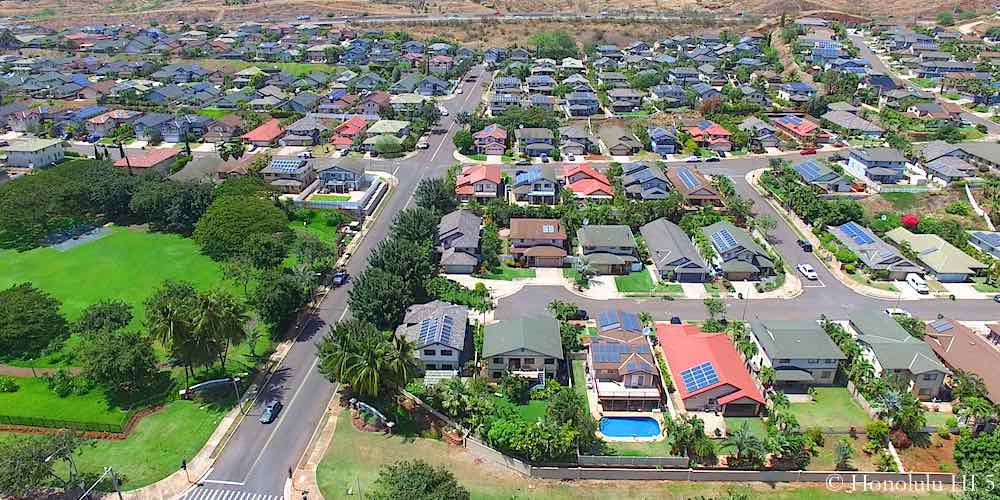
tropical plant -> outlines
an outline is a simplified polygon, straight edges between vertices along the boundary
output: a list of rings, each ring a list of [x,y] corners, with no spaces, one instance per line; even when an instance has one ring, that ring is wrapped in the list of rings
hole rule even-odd
[[[389,332],[380,332],[371,324],[355,318],[337,323],[319,344],[320,371],[330,379],[347,384],[360,395],[371,398],[393,394],[406,385],[418,369],[418,364],[412,344],[404,339]]]
[[[735,453],[730,459],[731,467],[736,468],[759,469],[763,467],[767,451],[761,439],[754,435],[749,428],[749,423],[745,421],[740,428],[731,433],[723,442],[722,447]]]
[[[846,437],[842,437],[837,443],[834,452],[836,470],[852,470],[851,461],[855,454],[854,448],[850,439]]]

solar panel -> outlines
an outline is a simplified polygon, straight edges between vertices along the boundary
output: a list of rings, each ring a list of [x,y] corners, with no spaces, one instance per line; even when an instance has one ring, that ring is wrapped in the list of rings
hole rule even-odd
[[[695,177],[691,171],[686,168],[682,167],[678,169],[678,175],[679,177],[688,189],[692,189],[696,187],[700,184]]]
[[[718,383],[718,375],[714,367],[711,362],[705,362],[694,367],[688,369],[681,372],[681,377],[688,392],[693,392],[712,385]]]
[[[863,229],[854,222],[848,222],[841,226],[841,230],[857,244],[860,245],[871,244],[875,242]]]
[[[450,343],[453,328],[453,324],[454,320],[451,316],[447,315],[443,316],[441,328],[440,333],[440,342],[446,344]]]
[[[436,319],[425,319],[420,322],[419,341],[420,344],[427,344],[436,333],[437,327],[437,323]]]
[[[807,161],[795,166],[795,168],[806,181],[811,181],[821,176],[821,171],[819,165],[812,161]]]
[[[712,234],[711,239],[719,251],[724,252],[737,246],[737,243],[735,239],[728,229],[722,229]]]
[[[618,323],[617,319],[612,311],[603,311],[598,314],[598,326],[601,331],[606,331],[614,328]]]
[[[798,125],[802,123],[802,119],[799,117],[792,115],[785,115],[782,120],[793,125]]]
[[[637,316],[633,314],[629,313],[621,313],[622,325],[622,329],[629,331],[637,331],[641,330],[641,324]]]
[[[278,159],[272,161],[270,164],[270,169],[283,173],[290,173],[295,171],[301,167],[306,161],[299,159]]]
[[[932,321],[931,326],[937,333],[942,333],[947,332],[952,330],[954,326],[949,320],[943,319]]]

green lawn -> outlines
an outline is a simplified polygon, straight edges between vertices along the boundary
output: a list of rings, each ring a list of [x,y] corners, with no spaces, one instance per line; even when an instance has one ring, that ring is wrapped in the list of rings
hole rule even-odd
[[[938,86],[938,82],[932,79],[928,78],[914,78],[909,80],[910,82],[919,87],[926,89],[930,88],[934,88]]]
[[[214,120],[217,120],[231,113],[231,111],[226,109],[207,107],[209,108],[201,108],[195,111],[196,114],[210,118]]]
[[[510,404],[526,421],[534,422],[541,418],[545,415],[548,406],[548,402],[543,400],[530,400],[526,405],[514,405],[501,399],[500,404]]]
[[[571,280],[575,283],[577,283],[580,277],[580,273],[574,268],[562,268],[563,276]],[[589,282],[584,284],[582,288],[589,288]]]
[[[956,92],[945,92],[941,94],[942,97],[949,100],[959,100],[963,97],[958,93]]]
[[[993,286],[987,283],[985,277],[974,277],[973,280],[974,284],[973,285],[976,290],[980,292],[987,293],[995,293],[1000,292],[1000,287]]]
[[[352,197],[348,194],[312,194],[309,199],[312,201],[335,201],[339,202],[344,201],[349,201]]]
[[[108,402],[100,389],[94,389],[82,396],[71,395],[64,398],[59,397],[49,389],[44,380],[30,377],[16,377],[16,382],[20,387],[18,391],[11,393],[0,393],[0,416],[30,417],[77,422],[90,422],[120,427],[126,416],[126,412]]]
[[[146,232],[138,229],[113,227],[112,234],[62,252],[50,247],[38,248],[26,252],[0,251],[0,288],[6,288],[16,283],[31,282],[37,287],[51,294],[62,302],[62,311],[69,320],[75,320],[84,308],[102,299],[122,299],[135,306],[135,317],[130,326],[140,327],[144,316],[143,302],[166,279],[187,280],[200,289],[220,287],[236,293],[238,287],[222,278],[220,265],[202,253],[193,240],[172,234]],[[71,365],[76,338],[72,338],[62,351],[36,360],[35,367]],[[27,365],[25,361],[13,360],[11,364]]]
[[[854,401],[846,388],[838,387],[816,387],[817,396],[815,401],[808,403],[795,403],[791,405],[791,410],[797,419],[802,428],[817,426],[823,428],[849,429],[851,426],[862,431],[870,419],[863,409]]]
[[[487,157],[485,154],[471,154],[473,155],[468,155],[469,158],[473,160],[482,161],[486,161]]]
[[[588,399],[586,386],[585,361],[581,360],[572,360],[571,362],[573,382],[573,387],[574,391],[581,395],[585,401]],[[590,414],[590,409],[589,404],[586,406],[588,415]]]
[[[945,426],[948,419],[956,416],[950,413],[936,412],[927,411],[925,412],[926,420],[926,425],[932,427],[939,428]]]
[[[210,405],[202,407],[191,401],[174,401],[160,411],[141,420],[128,438],[121,440],[106,440],[96,441],[94,447],[86,447],[75,460],[78,468],[83,472],[99,474],[105,466],[112,466],[120,475],[124,475],[124,489],[131,490],[156,482],[178,470],[182,459],[190,460],[204,445],[216,428],[229,407]]]
[[[299,220],[290,222],[289,227],[296,231],[310,234],[329,244],[341,239],[345,236],[338,232],[339,227],[332,226],[327,223],[327,216],[333,211],[324,209],[308,209],[309,216],[308,220]]]
[[[506,280],[508,281],[521,278],[534,278],[536,274],[534,269],[530,268],[520,268],[510,267],[506,265],[501,265],[496,272],[475,274],[474,276],[478,278],[496,280]]]
[[[815,500],[842,499],[887,500],[897,498],[914,498],[902,495],[852,494],[835,493],[823,488],[774,487],[761,485],[747,486],[734,483],[699,483],[638,481],[583,481],[577,482],[529,481],[517,474],[486,463],[479,463],[468,453],[458,453],[456,449],[438,440],[409,436],[395,435],[387,437],[380,433],[365,433],[353,428],[348,411],[340,411],[334,436],[324,460],[318,465],[317,476],[320,492],[328,499],[350,499],[370,490],[381,466],[405,459],[420,459],[450,470],[475,500],[618,500],[648,498],[663,500],[678,500],[703,497],[716,498],[731,489],[748,494],[750,498],[768,498],[772,500]],[[915,498],[940,500],[947,499],[947,495],[926,495]]]
[[[658,281],[654,283],[653,279],[647,269],[646,269],[621,276],[616,276],[615,281],[618,291],[624,293],[652,293],[679,294],[683,293],[681,285],[674,283],[663,283]]]
[[[765,423],[763,421],[760,417],[724,417],[727,431],[730,434],[741,428],[744,423],[748,423],[751,433],[759,438],[763,438],[767,435]]]
[[[856,271],[852,273],[847,274],[855,281],[862,284],[883,290],[893,292],[898,292],[898,289],[890,282],[873,280],[870,279],[860,271]]]
[[[609,442],[608,446],[619,456],[649,457],[662,456],[670,456],[670,450],[666,441],[659,441],[657,442]]]
[[[723,291],[722,286],[720,282],[708,282],[703,284],[705,288],[707,293],[711,296],[716,297],[720,296]]]
[[[984,138],[986,135],[975,127],[964,127],[959,129],[963,134],[966,140],[975,141]]]
[[[918,194],[909,192],[887,192],[881,193],[881,197],[890,202],[895,210],[900,211],[906,211],[912,209],[918,201]]]

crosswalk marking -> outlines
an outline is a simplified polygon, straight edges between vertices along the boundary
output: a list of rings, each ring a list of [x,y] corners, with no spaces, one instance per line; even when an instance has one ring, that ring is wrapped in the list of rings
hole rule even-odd
[[[226,489],[221,489],[202,487],[196,487],[182,496],[180,500],[282,500],[282,496],[267,494]]]

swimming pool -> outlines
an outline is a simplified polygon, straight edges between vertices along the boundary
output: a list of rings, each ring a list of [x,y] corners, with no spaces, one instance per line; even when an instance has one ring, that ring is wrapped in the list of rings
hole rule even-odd
[[[600,430],[603,435],[609,438],[654,438],[659,436],[661,431],[659,424],[655,419],[648,417],[605,417],[600,420]]]

